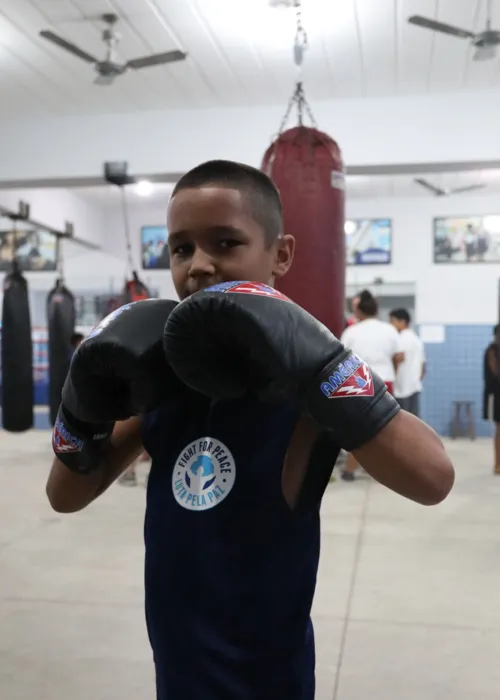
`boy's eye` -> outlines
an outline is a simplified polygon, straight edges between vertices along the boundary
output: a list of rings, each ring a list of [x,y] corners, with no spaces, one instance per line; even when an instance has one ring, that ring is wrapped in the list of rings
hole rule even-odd
[[[236,247],[236,246],[241,245],[241,242],[235,239],[231,239],[227,238],[228,239],[223,239],[219,241],[219,243],[220,247],[224,248],[224,249]]]
[[[188,244],[182,244],[184,245],[179,245],[174,248],[172,252],[172,255],[186,256],[190,254],[192,251],[192,246]]]

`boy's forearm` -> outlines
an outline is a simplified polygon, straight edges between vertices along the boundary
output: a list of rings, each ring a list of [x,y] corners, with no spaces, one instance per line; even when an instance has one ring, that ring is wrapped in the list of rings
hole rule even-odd
[[[141,419],[136,417],[116,424],[110,444],[105,449],[99,462],[91,472],[87,474],[76,473],[67,468],[59,459],[54,458],[46,487],[46,493],[52,508],[58,512],[67,513],[76,512],[83,509],[104,492],[143,451],[141,436]]]
[[[81,510],[95,499],[103,481],[107,468],[104,459],[100,466],[91,472],[86,474],[70,471],[59,459],[54,458],[46,486],[46,494],[53,509],[61,513],[73,513]]]
[[[441,441],[437,435],[431,428],[414,416],[404,411],[400,411],[375,437],[353,453],[356,459],[371,476],[382,484],[401,495],[424,505],[434,505],[442,501],[449,494],[454,482],[454,469]]]

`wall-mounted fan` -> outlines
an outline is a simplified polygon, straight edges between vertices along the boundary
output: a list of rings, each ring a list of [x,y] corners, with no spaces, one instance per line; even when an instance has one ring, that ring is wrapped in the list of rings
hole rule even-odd
[[[483,61],[495,58],[497,52],[497,48],[500,44],[500,31],[492,29],[492,0],[488,0],[486,26],[485,30],[477,34],[469,30],[465,30],[445,23],[439,22],[433,19],[417,15],[412,16],[408,18],[408,23],[418,26],[460,38],[469,39],[476,50],[473,57],[474,61]]]
[[[476,190],[482,189],[487,185],[483,184],[476,184],[449,189],[445,189],[432,184],[432,183],[423,178],[415,178],[414,182],[431,192],[436,196],[440,197],[469,192]]]
[[[105,59],[101,61],[53,32],[48,30],[41,31],[40,36],[77,57],[93,65],[97,73],[97,77],[94,82],[99,85],[110,85],[116,78],[130,69],[135,70],[153,66],[161,65],[183,60],[187,57],[186,53],[176,50],[130,60],[125,63],[119,63],[116,59],[116,47],[120,40],[120,36],[116,33],[114,28],[119,19],[116,14],[106,13],[100,17],[107,26],[102,33],[102,39],[106,46],[106,54]]]

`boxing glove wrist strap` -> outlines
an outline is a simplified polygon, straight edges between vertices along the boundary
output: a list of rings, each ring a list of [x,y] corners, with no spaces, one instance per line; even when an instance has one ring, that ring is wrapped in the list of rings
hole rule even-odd
[[[309,386],[307,397],[307,410],[312,417],[329,431],[339,446],[348,451],[355,450],[372,438],[399,412],[400,407],[392,395],[388,393],[386,385],[377,374],[373,373],[366,363],[347,348],[321,371]]]
[[[109,443],[113,429],[115,423],[89,424],[76,419],[61,403],[54,426],[52,440],[53,450],[57,458],[71,470],[80,473],[89,473],[99,468],[101,462],[104,449]]]

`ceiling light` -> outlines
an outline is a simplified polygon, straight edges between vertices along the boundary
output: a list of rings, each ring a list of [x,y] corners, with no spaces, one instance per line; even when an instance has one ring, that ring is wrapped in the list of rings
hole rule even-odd
[[[153,186],[151,182],[146,180],[142,180],[137,183],[136,188],[136,194],[142,197],[147,197],[151,195],[153,190]]]

